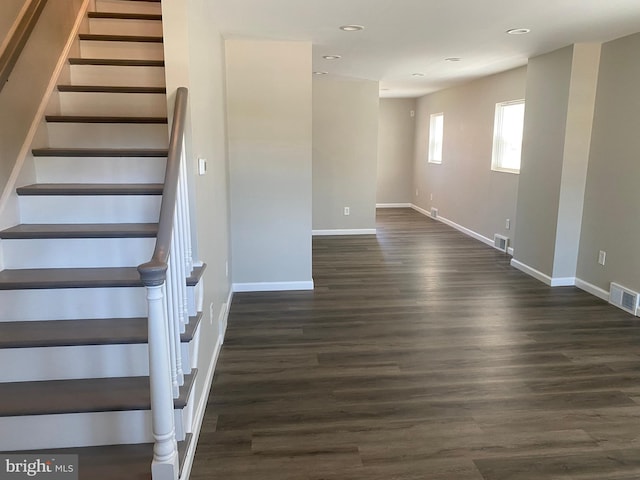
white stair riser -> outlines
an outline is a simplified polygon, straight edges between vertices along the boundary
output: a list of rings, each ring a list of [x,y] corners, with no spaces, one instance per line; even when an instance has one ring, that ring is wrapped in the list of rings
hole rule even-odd
[[[149,358],[147,344],[133,344],[129,345],[107,345],[5,349],[0,349],[0,364],[13,366],[0,370],[0,383],[11,382],[55,380],[140,376],[149,376],[149,370],[148,366]],[[183,343],[181,347],[183,370],[189,372],[192,358],[192,345]]]
[[[164,56],[163,44],[156,42],[138,42],[90,40],[80,40],[80,53],[83,58],[119,59],[152,60],[163,60]]]
[[[53,148],[147,148],[166,149],[168,145],[168,130],[166,124],[118,124],[50,122],[46,124],[49,137],[49,146]]]
[[[96,0],[96,11],[103,12],[140,13],[161,14],[161,4],[153,2],[143,2],[145,1],[136,2],[117,0]]]
[[[97,85],[120,86],[165,86],[165,72],[163,67],[123,66],[83,65],[73,65],[70,67],[71,77],[71,83],[75,85]]]
[[[125,195],[121,196],[20,196],[21,223],[59,223],[66,224],[89,223],[154,223],[158,222],[161,198],[156,195],[146,195],[134,196]]]
[[[50,268],[87,268],[136,266],[148,261],[152,256],[155,245],[155,238],[123,238],[107,239],[24,239],[2,240],[5,263],[5,268],[11,269]]]
[[[22,290],[0,290],[0,321],[19,321],[75,319],[121,318],[132,317],[147,317],[146,290],[142,287],[122,287],[118,288],[85,288]]]
[[[92,18],[89,21],[89,31],[93,34],[126,35],[163,36],[162,22],[155,20],[112,19]]]
[[[149,410],[137,411],[106,412],[10,417],[0,418],[0,431],[12,433],[0,436],[0,451],[64,448],[121,444],[153,443],[151,415]],[[174,413],[177,439],[182,441],[186,435],[185,430],[184,412],[175,409]]]
[[[162,94],[128,93],[59,92],[61,115],[68,115],[143,116],[166,116],[166,96]]]
[[[99,182],[116,183],[143,183],[147,182],[162,183],[164,178],[166,159],[160,158],[98,157],[94,158],[76,157],[36,157],[36,163],[37,181],[41,183],[63,183],[67,182],[76,183],[86,182],[91,183]]]

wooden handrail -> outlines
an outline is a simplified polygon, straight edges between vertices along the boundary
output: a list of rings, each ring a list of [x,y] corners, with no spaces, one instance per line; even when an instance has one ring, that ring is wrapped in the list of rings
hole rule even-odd
[[[142,281],[145,286],[156,286],[161,285],[165,282],[172,237],[174,214],[176,206],[178,183],[185,127],[188,93],[188,89],[183,86],[177,89],[167,162],[159,220],[158,234],[153,255],[150,261],[137,267]]]
[[[27,41],[37,22],[39,17],[48,0],[31,0],[18,24],[17,28],[9,40],[5,49],[0,55],[0,92],[8,80],[14,67],[18,60]]]

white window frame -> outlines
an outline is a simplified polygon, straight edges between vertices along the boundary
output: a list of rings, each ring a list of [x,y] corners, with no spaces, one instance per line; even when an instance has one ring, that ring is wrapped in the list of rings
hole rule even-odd
[[[443,150],[444,117],[444,112],[430,114],[429,138],[428,153],[428,163],[438,164],[442,164]],[[439,120],[441,124],[441,129],[437,129]]]
[[[496,103],[495,111],[493,143],[491,169],[494,171],[516,174],[520,173],[522,147],[522,131],[520,131],[520,138],[518,164],[518,168],[508,167],[504,166],[504,154],[506,142],[503,142],[504,110],[510,106],[521,105],[524,107],[525,103],[524,99]],[[522,127],[524,123],[524,113],[523,111]]]

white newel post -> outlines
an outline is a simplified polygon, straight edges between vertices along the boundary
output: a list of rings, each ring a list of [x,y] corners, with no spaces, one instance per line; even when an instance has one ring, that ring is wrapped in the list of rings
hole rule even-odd
[[[149,350],[150,366],[150,386],[153,436],[155,441],[152,468],[152,476],[154,480],[177,480],[179,472],[179,463],[174,421],[174,406],[172,392],[169,341],[169,327],[165,309],[164,286],[160,285],[147,285]]]

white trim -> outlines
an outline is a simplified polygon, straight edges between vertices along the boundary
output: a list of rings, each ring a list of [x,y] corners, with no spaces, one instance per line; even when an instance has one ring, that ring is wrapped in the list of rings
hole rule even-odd
[[[575,286],[588,293],[608,302],[609,300],[609,292],[603,289],[583,280],[577,277],[575,281]]]
[[[514,254],[514,248],[512,247],[508,247],[507,253],[511,256],[515,255]]]
[[[312,236],[331,236],[354,235],[373,235],[377,234],[376,229],[333,229],[329,230],[312,230]]]
[[[427,217],[431,218],[430,212],[414,204],[411,204],[411,208]]]
[[[550,286],[551,286],[552,282],[552,278],[549,276],[521,262],[515,259],[511,259],[510,265],[515,268],[525,273]]]
[[[186,454],[184,463],[182,470],[181,480],[188,480],[190,475],[201,430],[202,425],[208,402],[209,395],[218,359],[224,339],[224,331],[219,334],[205,380],[205,386],[196,411],[193,426],[193,437]],[[233,294],[233,290],[230,289],[223,312],[224,324],[226,326]]]
[[[12,37],[26,13],[30,2],[24,2],[24,3],[20,10],[17,14],[15,19],[13,23],[7,32],[6,32],[4,40],[0,44],[0,55],[4,54],[5,51]]]
[[[44,116],[51,95],[57,85],[59,77],[63,68],[66,64],[72,46],[77,38],[78,32],[86,16],[86,11],[89,5],[90,0],[84,0],[69,36],[50,79],[42,99],[23,144],[16,158],[16,162],[14,166],[0,198],[0,216],[3,213],[15,186],[36,133]]]
[[[391,208],[409,208],[413,205],[410,203],[376,203],[376,208],[384,209]]]
[[[551,287],[566,286],[575,286],[576,282],[576,278],[574,277],[553,277],[551,280]]]
[[[431,213],[415,205],[413,205],[410,207],[428,217],[441,222],[463,233],[492,247],[494,247],[494,242],[493,240],[478,233],[472,230],[460,225],[446,218],[439,215],[435,218],[431,217]]]
[[[233,292],[258,292],[279,291],[314,290],[314,283],[312,279],[311,281],[285,282],[266,282],[244,283],[233,283]]]

